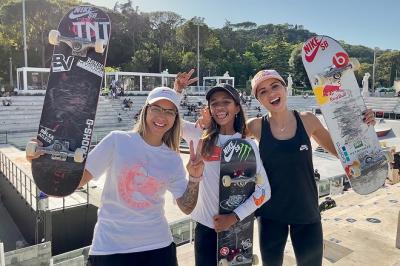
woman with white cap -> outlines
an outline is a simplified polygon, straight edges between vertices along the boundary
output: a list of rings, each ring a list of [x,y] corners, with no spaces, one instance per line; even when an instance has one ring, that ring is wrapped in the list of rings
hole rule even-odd
[[[166,190],[170,191],[176,199],[178,205],[184,213],[189,214],[196,205],[199,187],[199,183],[202,178],[204,163],[198,155],[201,149],[202,141],[198,145],[198,150],[194,152],[192,143],[190,147],[190,160],[187,167],[189,174],[188,182],[181,158],[178,153],[180,134],[179,98],[174,91],[166,87],[159,87],[150,92],[140,115],[140,119],[133,131],[114,131],[109,134],[89,153],[80,186],[84,185],[91,180],[98,180],[104,173],[106,177],[92,243],[89,253],[88,265],[141,265],[164,265],[177,266],[176,249],[164,212],[164,197]],[[40,154],[26,158],[30,160],[37,158]]]
[[[258,217],[260,246],[263,265],[282,265],[284,250],[289,232],[298,266],[310,265],[321,265],[323,252],[323,238],[321,220],[318,204],[318,193],[315,181],[312,158],[311,137],[321,146],[333,155],[338,156],[329,133],[324,127],[316,116],[310,112],[298,112],[287,107],[287,93],[285,81],[276,70],[260,70],[251,81],[252,92],[260,103],[270,112],[265,115],[248,121],[249,130],[259,142],[260,154],[270,182],[272,194],[270,201],[259,208],[255,213]],[[375,122],[372,110],[366,110],[364,117],[364,122],[372,126]]]

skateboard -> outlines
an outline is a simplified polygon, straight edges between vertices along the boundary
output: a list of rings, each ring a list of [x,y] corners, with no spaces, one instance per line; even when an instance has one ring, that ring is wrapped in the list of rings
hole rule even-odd
[[[98,8],[90,6],[79,6],[70,10],[61,20],[57,30],[51,30],[49,34],[49,41],[54,47],[49,78],[38,131],[37,137],[43,144],[42,148],[34,142],[27,143],[26,152],[29,155],[41,150],[45,154],[32,161],[32,174],[35,182],[39,189],[48,195],[58,197],[66,196],[74,192],[80,182],[84,170],[86,159],[90,146],[93,130],[96,111],[103,78],[111,26],[108,15]]]
[[[313,90],[317,102],[320,106],[321,111],[348,179],[353,189],[356,193],[365,195],[373,192],[383,186],[388,174],[388,161],[392,161],[390,153],[382,150],[374,128],[363,123],[363,113],[367,108],[361,94],[361,90],[353,72],[358,69],[360,64],[356,59],[350,59],[346,52],[337,41],[327,36],[315,36],[305,42],[302,49],[302,60]]]
[[[255,153],[250,143],[243,139],[231,139],[225,143],[222,149],[220,163],[219,207],[219,214],[229,214],[247,199],[251,196],[255,189],[255,185],[263,182],[260,177],[256,176],[256,158]],[[217,234],[217,253],[219,266],[241,265],[248,266],[246,265],[258,264],[258,257],[253,254],[253,236],[254,214],[250,215],[227,230]]]

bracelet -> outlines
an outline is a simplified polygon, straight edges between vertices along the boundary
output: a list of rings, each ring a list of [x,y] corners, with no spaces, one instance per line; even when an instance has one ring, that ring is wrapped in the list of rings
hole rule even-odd
[[[189,176],[189,181],[196,183],[200,182],[203,178],[203,176],[198,177],[194,177],[190,175]]]

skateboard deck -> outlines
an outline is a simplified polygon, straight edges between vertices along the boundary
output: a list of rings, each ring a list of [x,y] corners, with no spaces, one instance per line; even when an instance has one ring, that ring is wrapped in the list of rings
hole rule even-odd
[[[256,160],[255,153],[250,143],[243,139],[231,139],[225,143],[222,148],[220,164],[219,206],[219,214],[229,214],[247,199],[255,191],[256,173]],[[258,259],[253,257],[253,236],[254,214],[252,214],[247,217],[233,226],[228,230],[217,234],[217,250],[218,262],[220,266],[237,265],[252,265]]]
[[[382,151],[374,128],[362,122],[363,113],[367,108],[361,94],[354,72],[359,66],[358,60],[350,59],[346,52],[337,41],[327,36],[315,36],[305,42],[302,51],[302,60],[313,90],[316,100],[319,105],[339,157],[348,179],[354,191],[360,194],[369,194],[383,186],[388,174],[388,165],[387,160],[391,158],[387,152]]]
[[[49,42],[55,46],[53,53],[49,78],[38,131],[37,138],[43,143],[43,147],[39,147],[32,142],[28,143],[26,150],[27,154],[40,150],[45,154],[36,159],[32,160],[32,174],[35,182],[39,189],[48,195],[59,197],[66,196],[74,192],[80,182],[84,169],[87,155],[89,151],[100,90],[103,78],[111,26],[108,15],[98,8],[90,6],[79,6],[70,10],[61,20],[57,29],[49,32]]]

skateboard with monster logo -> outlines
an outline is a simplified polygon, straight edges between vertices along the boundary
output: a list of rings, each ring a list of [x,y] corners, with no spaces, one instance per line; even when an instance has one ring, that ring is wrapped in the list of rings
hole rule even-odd
[[[264,182],[261,177],[256,176],[257,166],[255,152],[250,143],[243,139],[231,139],[225,143],[222,149],[220,163],[219,207],[219,214],[229,214],[254,193],[256,183],[260,184]],[[245,266],[258,264],[258,259],[256,255],[253,255],[253,237],[254,213],[242,220],[238,222],[226,231],[221,232],[217,234],[217,250],[218,262],[220,266],[241,265]]]
[[[43,143],[42,147],[33,142],[27,143],[26,154],[31,155],[39,151],[45,154],[36,159],[32,160],[32,174],[35,182],[39,189],[48,195],[59,197],[66,196],[74,192],[80,182],[84,169],[87,155],[90,145],[99,95],[102,84],[110,34],[111,24],[108,15],[100,9],[90,6],[79,6],[70,10],[61,20],[57,30],[51,30],[49,34],[49,42],[54,45],[51,68],[37,136],[38,140]]]
[[[360,194],[369,194],[383,186],[388,175],[388,162],[393,160],[390,152],[382,150],[374,128],[363,123],[363,113],[367,108],[363,99],[354,73],[359,67],[359,62],[355,59],[350,59],[346,52],[337,41],[327,36],[314,36],[304,43],[302,51],[302,60],[318,104],[320,108],[347,177],[354,191]]]

